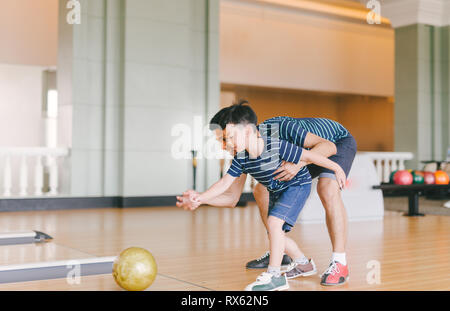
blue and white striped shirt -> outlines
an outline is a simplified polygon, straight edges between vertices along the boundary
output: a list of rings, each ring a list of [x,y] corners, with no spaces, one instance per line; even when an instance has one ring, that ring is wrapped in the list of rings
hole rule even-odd
[[[277,125],[261,123],[258,127],[260,133],[265,142],[265,146],[262,154],[256,158],[250,158],[248,151],[245,150],[235,156],[227,173],[234,177],[239,177],[242,173],[249,174],[270,191],[275,193],[286,189],[290,186],[296,184],[301,185],[311,183],[311,177],[306,167],[303,167],[294,178],[288,181],[279,181],[274,179],[274,171],[279,168],[283,160],[288,162],[299,163],[303,149],[295,143],[280,138],[280,132],[277,128]]]
[[[350,132],[337,122],[329,119],[321,118],[296,118],[280,116],[269,119],[263,122],[262,124],[266,124],[277,125],[280,131],[280,138],[296,144],[299,146],[303,147],[305,138],[308,132],[312,133],[318,136],[328,140],[334,143],[339,140],[348,136]]]

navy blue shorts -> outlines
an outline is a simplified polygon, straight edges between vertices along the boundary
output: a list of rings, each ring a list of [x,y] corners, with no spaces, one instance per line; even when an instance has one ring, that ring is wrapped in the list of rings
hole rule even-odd
[[[309,196],[311,189],[311,183],[300,185],[294,185],[290,186],[285,190],[280,193],[275,193],[269,192],[269,197],[268,216],[272,216],[276,217],[285,221],[282,228],[285,232],[289,232],[292,228],[296,222],[299,215],[304,206],[306,201]]]
[[[337,153],[329,158],[331,160],[335,162],[342,168],[346,175],[348,177],[352,164],[356,154],[357,148],[356,142],[354,138],[350,135],[339,140],[335,144],[337,149]],[[321,177],[327,177],[335,179],[334,172],[328,169],[318,166],[314,164],[307,165],[309,171],[312,178]]]

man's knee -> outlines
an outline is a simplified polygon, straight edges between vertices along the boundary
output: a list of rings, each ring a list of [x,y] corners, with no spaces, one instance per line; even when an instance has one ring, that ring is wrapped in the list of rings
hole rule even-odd
[[[329,178],[321,178],[318,183],[317,187],[317,191],[320,198],[324,204],[325,209],[326,208],[334,206],[333,202],[338,199],[341,199],[341,195],[339,187],[337,181]]]
[[[253,190],[253,194],[256,199],[265,197],[268,193],[266,188],[262,185],[258,183],[259,184],[256,184]]]

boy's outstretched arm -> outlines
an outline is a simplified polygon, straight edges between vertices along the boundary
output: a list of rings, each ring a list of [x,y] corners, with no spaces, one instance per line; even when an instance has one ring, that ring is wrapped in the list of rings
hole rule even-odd
[[[229,188],[222,194],[208,200],[202,203],[213,206],[226,207],[235,207],[241,196],[247,176],[247,174],[241,174],[241,176],[237,177],[233,182]],[[190,195],[200,195],[193,190],[189,190],[184,192],[182,198],[181,196],[177,196],[178,201],[177,206],[192,210],[198,207],[200,204],[193,202],[189,199]]]
[[[204,192],[193,198],[201,204],[203,204],[220,195],[221,195],[232,185],[236,178],[227,173],[223,177]]]

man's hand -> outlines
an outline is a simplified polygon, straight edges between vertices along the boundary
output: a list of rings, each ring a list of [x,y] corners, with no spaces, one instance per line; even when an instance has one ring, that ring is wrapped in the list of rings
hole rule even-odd
[[[290,162],[282,161],[282,162],[281,166],[274,172],[275,177],[273,178],[280,181],[288,181],[295,177],[302,167],[306,166],[307,164],[306,162],[302,161],[300,161],[296,164]]]
[[[177,207],[181,207],[185,210],[190,210],[192,211],[198,208],[201,204],[200,202],[196,200],[199,195],[199,193],[193,190],[188,190],[183,193],[183,196],[177,196],[177,201],[176,205]]]

